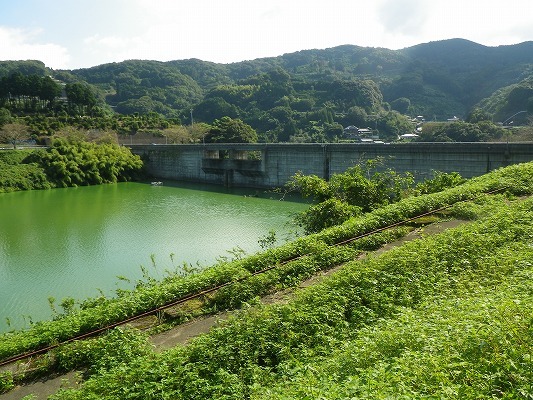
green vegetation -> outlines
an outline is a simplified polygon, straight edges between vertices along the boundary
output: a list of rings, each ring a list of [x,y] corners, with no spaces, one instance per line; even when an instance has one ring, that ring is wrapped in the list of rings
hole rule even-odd
[[[419,134],[420,136],[416,141],[435,142],[482,142],[500,140],[507,135],[507,131],[502,127],[496,125],[487,120],[474,123],[464,122],[441,123],[429,122],[424,124],[422,130]]]
[[[140,157],[132,154],[129,149],[113,144],[97,144],[83,141],[71,142],[65,139],[56,139],[49,149],[36,151],[28,158],[28,162],[34,162],[42,167],[50,180],[56,187],[63,187],[109,183],[114,183],[131,179],[134,173],[138,172],[143,167]]]
[[[414,185],[414,177],[410,174],[398,174],[389,168],[384,168],[385,161],[381,159],[375,159],[352,167],[342,173],[332,175],[331,179],[327,181],[315,175],[305,175],[298,173],[291,178],[286,186],[288,190],[297,190],[302,196],[312,198],[315,204],[296,216],[296,222],[308,233],[315,233],[332,226],[339,225],[351,218],[415,195],[434,193],[459,185],[465,181],[458,173],[435,172],[435,177]]]
[[[47,189],[52,187],[43,169],[37,165],[23,162],[33,152],[30,150],[18,150],[16,151],[0,151],[0,192],[8,192],[22,190],[43,189]]]
[[[242,120],[236,119],[232,119],[226,116],[219,119],[215,120],[204,138],[205,142],[210,143],[253,143],[257,142],[257,134],[252,127],[246,124]]]
[[[130,180],[142,170],[142,162],[139,156],[133,155],[127,148],[108,143],[97,144],[92,142],[81,141],[65,138],[55,139],[51,146],[45,150],[17,150],[0,152],[0,192],[7,192],[20,190],[43,189],[62,187],[111,183]]]
[[[532,200],[523,205],[511,208],[501,205],[494,215],[474,224],[437,237],[406,245],[379,258],[360,263],[349,264],[329,282],[308,291],[285,310],[265,310],[243,322],[234,324],[224,334],[246,340],[243,325],[256,332],[261,332],[262,321],[269,320],[269,327],[280,326],[276,334],[294,339],[292,347],[266,333],[256,341],[272,348],[277,345],[280,358],[276,366],[277,374],[257,368],[249,379],[256,384],[250,388],[254,398],[377,398],[529,398],[533,393],[531,383],[532,298],[531,294],[532,252],[530,245],[532,231],[525,221],[531,217]],[[315,327],[298,328],[297,320],[318,321]],[[214,338],[210,344],[224,346]],[[222,389],[212,385],[213,392]]]
[[[64,88],[67,99],[67,104],[58,100],[61,95],[62,89],[61,85],[49,76],[41,76],[37,74],[25,75],[19,71],[16,71],[7,76],[0,77],[0,106],[10,110],[14,113],[21,112],[25,113],[46,112],[65,112],[85,114],[91,114],[97,104],[97,98],[92,88],[87,84],[77,82],[75,83],[67,83]]]
[[[379,328],[383,318],[391,318],[406,310],[415,311],[434,299],[466,299],[473,294],[462,290],[466,288],[491,287],[507,280],[501,273],[511,276],[525,260],[531,260],[530,238],[531,200],[521,207],[510,201],[513,195],[529,195],[533,193],[533,163],[528,163],[498,170],[437,193],[407,198],[350,219],[343,224],[254,255],[233,261],[223,261],[201,272],[188,274],[178,271],[159,282],[149,278],[138,283],[134,291],[119,291],[116,298],[93,298],[72,307],[52,321],[35,323],[31,329],[2,335],[0,342],[0,357],[5,359],[11,355],[52,344],[160,306],[179,298],[230,282],[234,283],[203,299],[199,308],[184,311],[177,316],[177,322],[202,313],[240,307],[267,293],[294,285],[321,270],[348,262],[339,277],[326,283],[290,305],[254,309],[243,319],[237,319],[225,327],[197,340],[187,348],[179,348],[161,356],[146,355],[141,341],[133,340],[132,347],[124,348],[124,352],[131,355],[126,365],[113,358],[88,380],[82,392],[61,394],[59,398],[95,398],[107,395],[113,397],[150,398],[161,391],[174,398],[203,398],[240,397],[250,393],[269,395],[283,390],[285,379],[304,379],[307,365],[313,365],[327,355],[350,345],[350,340],[365,326]],[[335,245],[360,235],[451,204],[457,204],[451,212],[470,218],[490,216],[471,228],[448,234],[446,239],[429,240],[407,246],[390,255],[363,262],[353,262],[362,250],[374,249],[405,233],[405,229],[391,230],[345,246]],[[94,345],[80,343],[64,353],[59,349],[53,358],[44,358],[42,369],[90,366],[96,355],[86,355],[77,360],[74,355]],[[97,341],[94,347],[98,353],[122,354],[113,343],[104,345]],[[502,188],[508,196],[486,196],[481,193]],[[254,274],[277,263],[278,267],[260,275]],[[471,207],[460,201],[479,198]],[[308,386],[305,382],[298,390],[305,391]],[[342,387],[342,373],[337,384]],[[124,379],[117,380],[118,372]]]
[[[476,206],[479,220],[437,236],[405,244],[380,256],[346,263],[339,272],[319,284],[302,291],[287,304],[253,305],[208,334],[161,354],[147,354],[142,340],[126,340],[122,351],[115,350],[111,342],[104,346],[100,338],[93,344],[76,344],[66,352],[69,356],[91,346],[95,350],[89,357],[104,356],[99,370],[89,375],[80,389],[60,390],[53,399],[122,398],[138,399],[165,398],[252,398],[256,399],[347,398],[450,398],[473,399],[498,397],[507,398],[529,398],[532,394],[532,292],[531,287],[533,251],[531,247],[533,207],[532,200],[510,202],[500,195],[485,202],[481,198]],[[120,339],[123,333],[112,334]]]
[[[423,44],[398,51],[352,46],[341,46],[324,50],[308,50],[271,58],[228,64],[216,64],[195,59],[166,62],[132,60],[71,71],[49,71],[41,62],[0,62],[0,125],[7,116],[25,121],[36,139],[54,135],[61,127],[70,126],[90,130],[110,130],[133,136],[146,131],[157,137],[165,136],[162,131],[168,128],[177,129],[183,122],[192,128],[195,123],[213,124],[225,118],[241,121],[258,134],[248,139],[263,142],[334,142],[358,139],[344,133],[343,128],[350,126],[371,130],[368,134],[387,141],[396,141],[399,135],[413,132],[416,122],[409,117],[424,116],[426,121],[437,122],[456,116],[465,121],[458,124],[443,123],[424,126],[422,140],[462,141],[511,140],[515,130],[505,133],[497,122],[513,122],[511,126],[526,125],[532,111],[531,43],[492,48],[457,39]],[[200,137],[190,133],[189,137],[176,139],[178,143],[197,143]]]
[[[96,297],[77,304],[70,298],[60,302],[65,310],[52,321],[37,322],[28,331],[15,331],[0,336],[0,359],[61,342],[219,285],[224,288],[198,301],[197,308],[180,310],[170,325],[198,315],[237,308],[245,309],[224,326],[183,346],[157,356],[151,352],[144,336],[131,329],[116,329],[91,340],[64,345],[36,361],[35,375],[81,368],[88,370],[81,390],[60,391],[54,399],[116,398],[436,398],[532,398],[532,233],[533,202],[513,197],[533,194],[533,163],[504,168],[465,182],[456,174],[436,174],[435,178],[414,187],[411,177],[360,165],[327,181],[297,174],[290,184],[318,202],[298,219],[310,235],[235,261],[223,260],[205,271],[188,273],[189,265],[158,282],[148,276],[131,291],[118,290],[115,298]],[[29,139],[52,144],[48,150],[0,152],[0,192],[104,183],[130,179],[143,167],[140,159],[116,144],[116,136],[145,135],[172,143],[225,142],[332,142],[344,140],[343,126],[365,127],[387,141],[414,130],[415,124],[405,114],[443,121],[453,115],[466,116],[465,122],[426,122],[419,137],[423,141],[487,141],[527,137],[493,124],[517,116],[516,123],[525,124],[532,111],[531,43],[490,49],[461,39],[421,45],[399,51],[345,46],[324,50],[308,50],[278,57],[225,65],[189,60],[167,62],[129,61],[73,71],[51,71],[38,61],[0,62],[0,142],[14,146]],[[406,233],[408,228],[395,228],[355,242],[353,238],[453,204],[450,215],[478,221],[439,236],[411,243],[378,257],[355,261],[363,251],[372,250]],[[343,270],[284,305],[258,306],[257,297],[298,284],[302,280],[341,264]],[[18,378],[8,374],[0,375],[0,391],[9,389]],[[501,189],[505,195],[483,195]],[[96,137],[100,144],[86,141]]]

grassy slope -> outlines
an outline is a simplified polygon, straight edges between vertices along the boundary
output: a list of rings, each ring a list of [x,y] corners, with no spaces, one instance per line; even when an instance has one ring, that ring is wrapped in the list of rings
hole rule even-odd
[[[533,394],[533,366],[532,362],[533,324],[533,229],[528,221],[533,214],[533,200],[529,199],[519,211],[515,205],[502,210],[492,217],[470,227],[465,227],[422,242],[409,244],[404,248],[383,256],[383,262],[372,262],[382,274],[390,274],[390,278],[375,276],[376,296],[381,298],[381,293],[398,289],[399,285],[381,282],[402,279],[409,281],[399,298],[420,295],[420,282],[425,282],[419,304],[399,304],[386,316],[349,332],[344,331],[329,352],[313,355],[304,362],[291,363],[289,376],[277,377],[257,391],[257,398],[280,399],[323,398],[493,398],[530,398]],[[358,285],[359,267],[353,264],[342,272],[330,287]],[[434,279],[419,279],[418,274],[434,275]],[[413,271],[412,265],[421,262],[418,272]]]
[[[357,253],[357,249],[335,248],[330,245],[403,220],[440,207],[475,197],[486,191],[504,188],[515,194],[533,194],[533,162],[508,167],[471,180],[460,186],[435,194],[410,198],[382,208],[317,234],[304,237],[277,248],[230,263],[218,264],[200,273],[184,277],[178,274],[170,277],[162,282],[139,283],[135,291],[122,293],[115,299],[95,298],[84,303],[82,309],[53,321],[37,323],[30,330],[1,336],[0,344],[0,358],[4,358],[53,343],[60,342],[75,336],[157,307],[184,296],[224,283],[245,277],[250,277],[252,273],[289,259],[307,254],[311,255],[273,270],[268,274],[257,276],[218,292],[210,305],[215,309],[235,308],[257,296],[265,294],[276,287],[293,284],[318,271],[348,260]]]
[[[533,289],[533,226],[533,199],[510,203],[501,196],[484,205],[483,201],[467,210],[463,204],[461,210],[484,215],[481,220],[434,237],[410,243],[375,258],[349,263],[333,277],[305,291],[290,304],[252,307],[221,328],[195,340],[187,347],[178,347],[163,354],[127,358],[126,364],[118,361],[89,378],[81,390],[60,392],[55,399],[124,398],[229,398],[309,399],[324,398],[525,398],[532,395]]]

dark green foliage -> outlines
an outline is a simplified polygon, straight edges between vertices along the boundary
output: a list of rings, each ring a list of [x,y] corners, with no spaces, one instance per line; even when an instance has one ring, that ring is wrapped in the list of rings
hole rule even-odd
[[[390,111],[381,113],[374,121],[369,121],[371,126],[372,126],[371,122],[375,122],[374,123],[379,133],[381,139],[390,141],[394,141],[398,139],[398,137],[406,132],[410,132],[413,126],[411,122],[404,116],[395,111]]]
[[[42,168],[37,165],[26,161],[32,153],[29,151],[18,150],[16,151],[0,151],[0,192],[8,192],[21,190],[44,189],[52,188],[52,186]]]
[[[294,175],[287,184],[288,190],[297,190],[305,197],[311,197],[318,203],[300,214],[296,218],[297,223],[304,228],[307,233],[318,232],[324,228],[340,224],[352,217],[375,209],[400,200],[405,192],[409,189],[413,182],[413,178],[410,174],[400,175],[389,169],[380,172],[378,168],[383,166],[383,160],[373,160],[349,168],[346,172],[334,175],[327,181],[314,175],[306,176],[300,173]]]
[[[29,160],[41,166],[53,184],[59,187],[99,184],[130,180],[142,167],[142,162],[138,156],[132,154],[127,148],[112,144],[97,144],[83,141],[71,142],[65,139],[56,139],[49,149],[34,152]]]
[[[369,113],[380,111],[383,99],[383,96],[379,88],[375,82],[371,80],[347,80],[341,81],[337,80],[324,87],[325,90],[330,93],[331,100],[340,101],[344,103],[345,107],[357,106],[363,108]]]
[[[18,89],[14,98],[6,97],[6,85],[0,85],[0,107],[6,107],[15,114],[45,114],[50,117],[66,114],[72,116],[97,116],[105,119],[115,111],[125,114],[157,113],[166,118],[192,122],[193,113],[195,121],[209,123],[224,117],[239,118],[257,131],[261,141],[286,142],[316,142],[346,140],[340,128],[352,125],[362,128],[371,127],[380,138],[389,141],[396,140],[399,135],[411,132],[414,128],[404,114],[423,115],[429,121],[443,121],[456,115],[478,125],[471,127],[463,126],[448,133],[439,132],[426,140],[459,141],[500,139],[502,133],[486,121],[502,121],[520,111],[525,111],[512,121],[514,125],[526,123],[533,106],[530,66],[533,62],[529,43],[493,48],[462,40],[449,40],[429,43],[395,51],[385,49],[344,46],[323,50],[309,50],[276,57],[223,65],[193,59],[167,62],[133,60],[72,71],[48,71],[38,62],[3,62],[0,66],[0,80],[10,80]],[[65,85],[68,103],[58,100],[55,91],[59,82]],[[49,135],[55,132],[54,122],[34,133]],[[54,82],[47,74],[59,80]]]
[[[92,110],[97,104],[97,99],[95,94],[93,90],[89,85],[81,83],[70,83],[65,85],[65,91],[70,107],[75,108],[78,113],[82,115],[85,114],[91,114]]]
[[[410,132],[412,127],[403,116],[390,114],[384,101],[388,101],[399,113],[424,114],[428,119],[444,120],[454,115],[466,115],[473,105],[499,88],[513,81],[504,72],[506,65],[492,65],[501,49],[493,49],[477,46],[476,50],[479,57],[468,64],[451,56],[454,52],[471,56],[465,49],[471,46],[460,41],[443,41],[400,51],[343,46],[325,50],[311,50],[282,56],[227,65],[219,65],[198,60],[187,60],[162,63],[147,61],[131,61],[75,71],[78,76],[108,93],[107,101],[122,112],[154,110],[164,115],[171,115],[169,106],[185,120],[193,108],[196,120],[210,123],[225,116],[241,119],[257,130],[263,140],[282,141],[333,141],[342,137],[339,131],[333,132],[326,126],[333,123],[377,128],[381,137],[387,140],[395,140],[398,135]],[[485,63],[491,63],[491,67],[502,71],[500,80],[494,84],[494,74],[487,80],[493,83],[473,84],[485,69]],[[269,111],[280,106],[290,109],[290,118],[280,118]],[[321,110],[327,102],[332,117],[320,117]],[[352,115],[351,109],[359,107],[366,115]],[[446,48],[445,53],[434,56],[434,48]],[[464,72],[457,74],[455,65],[460,65]],[[180,101],[174,93],[175,89],[180,91]],[[310,125],[310,121],[318,121],[318,125]],[[159,79],[163,75],[174,79]]]
[[[400,97],[390,102],[391,108],[403,114],[408,114],[410,110],[411,102],[408,98],[404,97]]]
[[[225,117],[236,118],[239,116],[240,112],[239,108],[236,106],[227,102],[226,100],[220,97],[209,97],[194,107],[194,114],[196,119],[207,123],[211,123],[216,120]]]
[[[7,123],[10,123],[12,119],[12,118],[11,114],[9,110],[5,108],[0,108],[0,127]]]
[[[485,111],[480,108],[474,108],[468,115],[465,121],[471,123],[478,123],[484,121],[491,121],[492,117],[489,113]]]
[[[7,107],[14,111],[19,111],[34,112],[40,110],[53,109],[56,100],[61,94],[61,86],[49,76],[41,76],[36,74],[26,75],[18,71],[0,78],[0,105]]]
[[[13,74],[14,73],[20,73],[24,75],[33,75],[44,76],[50,73],[43,62],[34,60],[27,60],[25,61],[0,61],[0,77],[5,77]]]
[[[515,126],[526,124],[529,117],[533,111],[533,80],[531,76],[529,76],[517,83],[512,83],[500,88],[488,97],[478,103],[478,107],[485,112],[493,116],[492,120]]]
[[[501,138],[505,135],[505,129],[489,121],[483,120],[476,123],[461,122],[443,123],[427,123],[423,125],[418,141],[435,142],[478,142]]]
[[[295,219],[298,225],[303,227],[307,233],[319,232],[326,228],[344,223],[344,222],[350,218],[361,214],[361,207],[355,206],[335,198],[330,198],[319,203],[312,205],[306,210],[297,215]]]
[[[106,95],[106,101],[111,105],[124,108],[129,112],[142,113],[145,104],[133,102],[146,96],[158,104],[160,109],[153,110],[173,118],[178,116],[174,109],[180,110],[183,114],[188,115],[191,107],[199,102],[204,92],[193,79],[183,74],[171,63],[165,63],[153,61],[144,61],[131,60],[116,64],[107,64],[88,69],[83,69],[72,72],[76,77],[98,87]],[[136,103],[140,108],[135,108]]]
[[[214,121],[211,128],[205,137],[205,142],[216,143],[253,143],[257,141],[257,134],[253,128],[239,119],[232,119],[229,117],[224,117]]]

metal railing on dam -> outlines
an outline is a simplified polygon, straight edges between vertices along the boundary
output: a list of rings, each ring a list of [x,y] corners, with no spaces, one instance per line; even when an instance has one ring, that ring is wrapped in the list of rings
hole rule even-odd
[[[400,173],[412,172],[418,180],[431,177],[434,171],[449,172],[457,172],[467,178],[481,175],[497,168],[533,160],[533,142],[525,143],[422,143],[376,144],[341,143],[283,144],[274,143],[256,144],[230,144],[144,145],[130,145],[132,152],[143,157],[148,172],[156,178],[219,184],[224,186],[270,188],[283,186],[296,172],[300,171],[305,174],[313,174],[328,180],[332,174],[342,172],[361,161],[382,158],[387,162],[385,166]]]

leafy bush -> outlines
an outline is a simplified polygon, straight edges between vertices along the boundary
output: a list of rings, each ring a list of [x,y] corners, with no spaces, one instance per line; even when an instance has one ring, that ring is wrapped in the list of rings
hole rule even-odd
[[[326,228],[341,224],[350,218],[361,214],[361,207],[351,205],[335,198],[332,198],[311,206],[306,210],[298,214],[295,218],[295,222],[300,226],[305,227],[306,233],[319,232]]]
[[[26,159],[33,153],[25,150],[9,151],[0,151],[0,192],[9,192],[21,190],[44,189],[52,188],[48,181],[47,177],[42,168],[35,164],[27,163]]]
[[[83,141],[71,142],[65,139],[56,139],[49,149],[33,153],[29,160],[42,166],[49,178],[56,186],[61,187],[98,184],[129,180],[142,168],[142,162],[139,156],[132,154],[127,148],[112,144],[98,144]]]
[[[142,170],[142,162],[139,156],[132,154],[129,149],[108,143],[99,144],[81,141],[73,142],[63,139],[57,139],[50,148],[36,151],[7,151],[0,153],[0,192],[6,192],[19,190],[46,189],[54,187],[62,187],[108,183],[131,180]]]
[[[438,171],[434,171],[435,176],[433,178],[427,179],[420,183],[416,185],[416,189],[420,194],[424,194],[435,193],[461,184],[466,181],[459,173],[455,172],[450,173],[446,173]]]
[[[360,214],[400,200],[413,182],[413,178],[410,174],[400,175],[390,169],[378,172],[377,168],[383,165],[383,159],[376,159],[350,168],[343,173],[335,174],[327,181],[314,175],[306,176],[301,173],[295,174],[286,185],[289,190],[297,190],[305,197],[310,197],[320,203],[301,213],[296,220],[305,229],[306,233],[318,232],[327,227],[341,224],[349,218]]]
[[[60,369],[66,371],[82,368],[87,368],[89,373],[93,373],[103,370],[109,370],[119,365],[128,363],[139,357],[149,355],[152,349],[147,340],[147,336],[137,331],[130,329],[115,328],[103,336],[82,341],[78,341],[67,344],[58,349],[56,353],[57,363]]]
[[[13,375],[11,372],[1,372],[0,375],[0,394],[8,391],[14,388]]]
[[[48,181],[47,176],[41,168],[34,164],[10,165],[3,164],[0,161],[0,192],[9,192],[22,190],[45,189],[51,188],[52,186]]]

